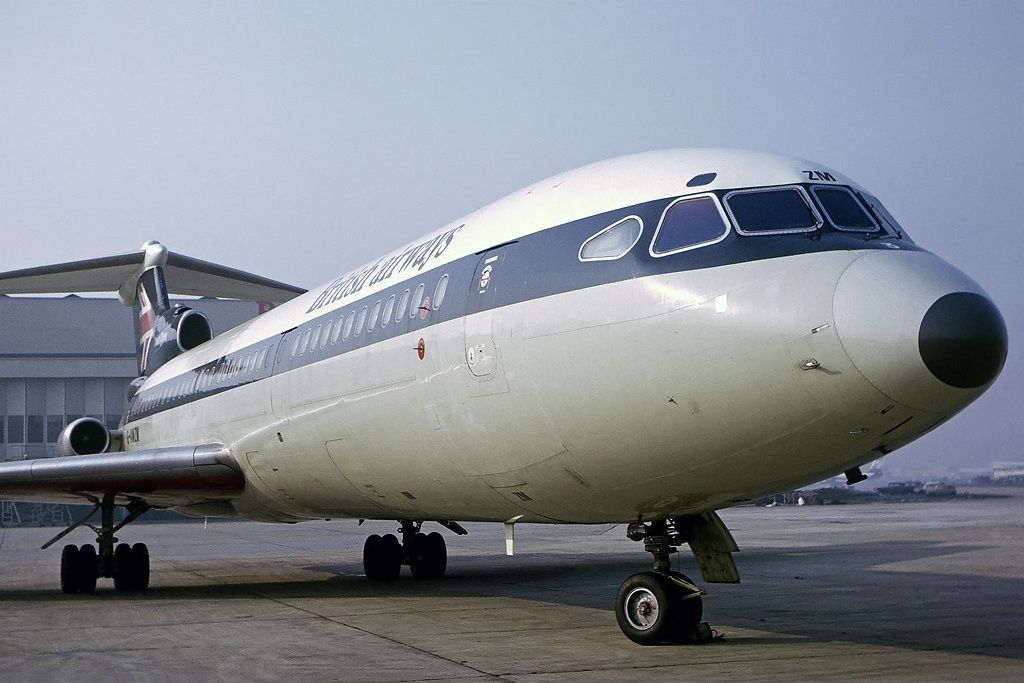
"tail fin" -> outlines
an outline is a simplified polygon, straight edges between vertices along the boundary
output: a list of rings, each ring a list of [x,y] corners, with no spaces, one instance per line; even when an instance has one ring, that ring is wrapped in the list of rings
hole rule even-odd
[[[167,354],[169,338],[165,315],[171,309],[164,274],[164,269],[167,259],[167,250],[161,244],[147,243],[144,247],[145,255],[143,263],[134,283],[135,287],[133,306],[137,357],[140,376],[147,376],[172,357]],[[124,290],[132,283],[130,279],[125,281],[119,291],[122,302],[127,303]]]
[[[171,307],[164,274],[168,253],[162,245],[154,242],[144,245],[145,255],[144,260],[135,279],[135,293],[133,307],[139,377],[145,377],[182,352],[212,339],[212,328],[205,315],[185,306]],[[125,286],[132,282],[128,279]]]

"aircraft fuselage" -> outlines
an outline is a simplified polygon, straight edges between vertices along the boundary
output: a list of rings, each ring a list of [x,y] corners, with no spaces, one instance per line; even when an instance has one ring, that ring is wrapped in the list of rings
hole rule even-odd
[[[976,349],[1000,335],[1001,320],[982,288],[949,264],[916,246],[862,187],[835,171],[795,159],[725,150],[695,150],[637,155],[579,169],[522,190],[194,349],[160,367],[133,397],[124,429],[130,449],[214,442],[225,444],[244,470],[246,485],[228,508],[178,508],[196,514],[224,513],[271,520],[333,517],[436,520],[609,522],[672,517],[712,510],[817,480],[876,459],[935,427],[972,401],[994,380],[1003,359],[965,357],[966,370],[948,369],[951,346]],[[812,225],[759,225],[757,220],[793,220],[775,200],[805,201]],[[982,321],[983,334],[966,342],[950,327],[956,315]],[[872,223],[838,228],[839,214],[852,201]],[[614,227],[625,239],[597,245],[588,256],[584,245]],[[777,194],[744,193],[752,188],[770,189]]]

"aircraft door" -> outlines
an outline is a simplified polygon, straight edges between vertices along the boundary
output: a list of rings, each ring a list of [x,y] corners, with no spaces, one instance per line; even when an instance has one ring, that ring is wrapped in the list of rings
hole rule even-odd
[[[499,290],[509,286],[509,254],[515,243],[500,246],[487,251],[480,258],[471,281],[465,320],[465,356],[468,369],[476,385],[472,394],[485,395],[508,392],[508,386],[505,380],[500,351],[494,337],[494,306],[500,299]]]

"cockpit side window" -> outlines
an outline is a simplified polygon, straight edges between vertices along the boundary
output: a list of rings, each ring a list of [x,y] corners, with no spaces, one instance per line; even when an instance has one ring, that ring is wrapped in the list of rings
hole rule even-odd
[[[892,235],[901,238],[906,234],[902,227],[876,197],[866,193],[860,193],[860,196],[882,224],[883,228]]]
[[[803,188],[796,186],[779,187],[747,190],[738,190],[728,193],[725,197],[726,208],[735,223],[740,234],[784,234],[816,231],[822,227],[823,221],[811,205]]]
[[[590,237],[581,245],[578,256],[581,261],[617,260],[630,251],[640,238],[643,228],[642,220],[636,216],[629,216],[598,232]]]
[[[870,232],[875,232],[879,230],[878,226],[851,191],[844,187],[822,186],[813,186],[811,190],[827,217],[836,228],[843,231]]]
[[[666,209],[656,230],[650,250],[651,255],[656,257],[663,256],[712,244],[724,239],[730,230],[730,225],[714,195],[706,194],[680,198],[671,203]]]

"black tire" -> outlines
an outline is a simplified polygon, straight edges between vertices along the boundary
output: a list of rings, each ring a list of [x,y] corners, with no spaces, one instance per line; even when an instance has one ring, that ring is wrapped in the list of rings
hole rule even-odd
[[[674,585],[666,576],[652,572],[641,572],[628,577],[620,587],[616,598],[615,611],[618,624],[623,633],[632,641],[642,645],[652,645],[672,640],[677,630],[676,618],[674,612],[678,605]]]
[[[122,543],[115,548],[114,555],[114,561],[115,569],[113,578],[115,590],[120,591],[129,591],[134,590],[134,558],[131,548],[128,544]]]
[[[363,560],[364,574],[368,580],[375,581],[382,579],[381,552],[382,538],[378,535],[374,534],[369,536],[364,543],[363,556]]]
[[[79,592],[89,594],[95,593],[97,581],[97,568],[98,560],[95,546],[86,543],[79,548],[78,573],[78,588]]]
[[[673,587],[678,608],[674,610],[676,626],[684,637],[690,633],[702,620],[702,598],[699,592],[695,593],[689,588],[673,583]],[[675,578],[681,579],[692,586],[693,581],[684,574],[674,571],[669,574]]]
[[[411,559],[410,567],[414,577],[428,579],[433,579],[443,577],[446,571],[447,557],[446,546],[443,536],[436,531],[429,534],[417,534],[416,539],[417,544],[415,557]]]
[[[67,545],[62,549],[61,559],[60,582],[62,592],[66,594],[73,594],[79,592],[79,566],[80,552],[78,547],[73,545]]]
[[[133,590],[144,591],[148,589],[150,578],[150,557],[148,546],[144,543],[136,543],[131,548],[133,557],[134,571],[134,585]]]
[[[395,535],[391,534],[386,534],[381,539],[381,577],[385,580],[396,580],[400,575],[404,553],[401,544]]]

